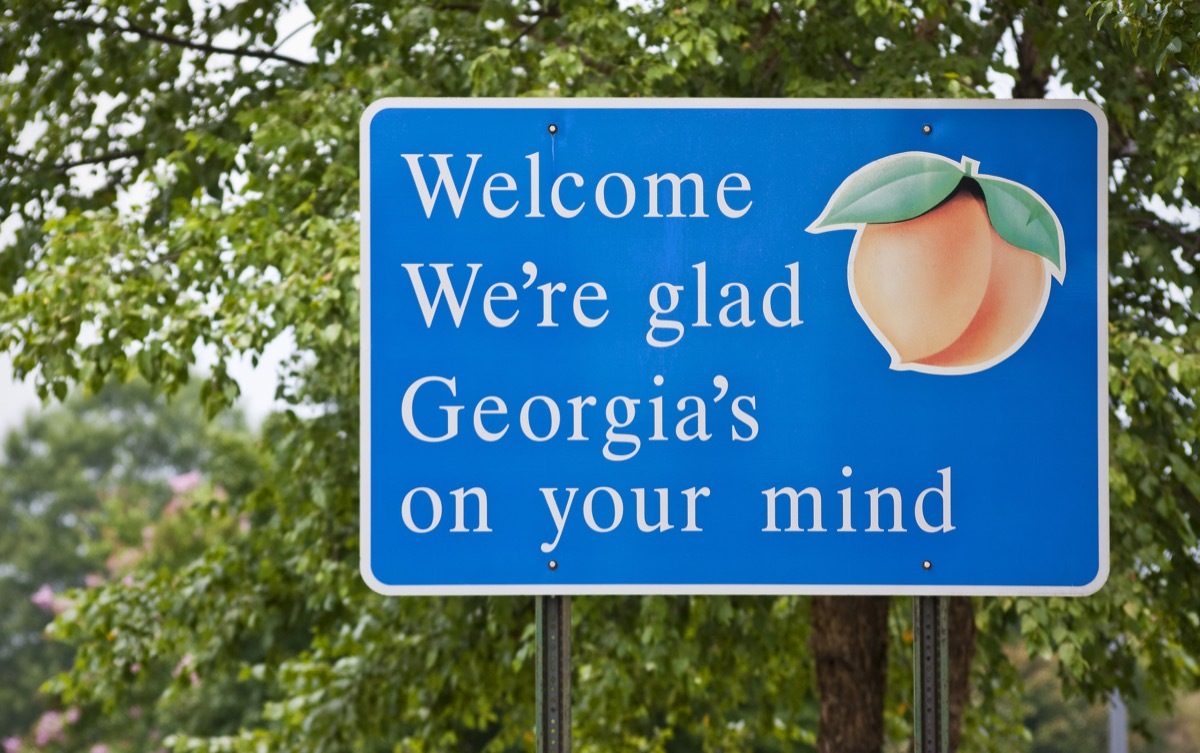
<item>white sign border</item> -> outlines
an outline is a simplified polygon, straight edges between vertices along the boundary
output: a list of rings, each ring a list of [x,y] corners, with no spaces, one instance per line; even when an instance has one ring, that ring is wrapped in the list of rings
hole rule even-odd
[[[369,105],[360,119],[360,571],[367,586],[380,595],[436,596],[499,595],[767,595],[1089,596],[1105,584],[1110,571],[1109,529],[1108,422],[1108,196],[1108,130],[1106,117],[1098,105],[1082,99],[1004,100],[886,99],[795,99],[551,98],[383,98]],[[1081,110],[1093,116],[1097,126],[1097,360],[1099,504],[1099,569],[1093,581],[1081,586],[975,586],[859,584],[855,585],[777,584],[561,584],[395,585],[383,583],[372,572],[370,554],[371,530],[370,229],[370,125],[376,114],[389,109],[680,109],[764,109],[787,110],[835,109],[908,110]]]

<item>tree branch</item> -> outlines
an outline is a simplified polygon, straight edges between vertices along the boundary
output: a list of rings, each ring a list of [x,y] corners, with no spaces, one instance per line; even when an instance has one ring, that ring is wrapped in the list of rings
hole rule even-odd
[[[544,20],[548,18],[556,19],[561,18],[561,11],[556,1],[548,4],[544,11],[536,11],[529,13],[521,13],[526,18],[532,16],[533,20],[525,24],[515,36],[503,45],[511,50],[526,36],[530,33]]]
[[[82,166],[97,164],[104,164],[121,159],[142,157],[146,152],[146,148],[138,148],[107,153],[83,159],[61,162],[48,166],[52,169],[64,172],[70,169]]]
[[[971,57],[979,57],[985,54],[989,56],[989,60],[995,55],[1007,31],[1012,30],[1015,41],[1016,36],[1012,14],[996,11],[994,16],[978,25],[979,33],[976,37],[976,43],[970,46]],[[982,38],[983,44],[977,44]]]
[[[580,58],[584,64],[605,75],[610,75],[617,70],[617,66],[605,62],[591,57],[580,51]]]
[[[1050,73],[1041,65],[1040,53],[1033,40],[1032,32],[1023,17],[1022,22],[1022,34],[1016,35],[1015,23],[1011,26],[1015,42],[1018,61],[1018,68],[1016,81],[1012,94],[1014,99],[1044,99]]]
[[[478,12],[482,10],[482,5],[463,3],[448,2],[446,3],[435,3],[435,10],[448,10],[453,11]]]
[[[515,48],[520,41],[537,27],[543,19],[548,17],[545,15],[538,15],[534,20],[523,27],[516,36],[506,42],[504,46],[510,49]]]
[[[67,19],[66,23],[78,25],[97,30],[113,33],[131,33],[142,38],[160,42],[167,45],[191,49],[212,54],[226,54],[238,57],[250,57],[262,60],[273,60],[304,68],[309,64],[295,58],[272,51],[246,47],[234,48],[223,47],[182,38],[138,26],[126,20],[121,24],[110,22],[99,22],[85,18]]]
[[[1138,230],[1151,234],[1161,235],[1176,244],[1185,258],[1192,259],[1200,256],[1200,235],[1187,231],[1167,220],[1157,217],[1140,216],[1131,219],[1131,225]]]
[[[852,76],[852,81],[856,83],[861,80],[863,71],[861,67],[852,62],[849,51],[843,55],[839,55],[838,58],[841,63]]]

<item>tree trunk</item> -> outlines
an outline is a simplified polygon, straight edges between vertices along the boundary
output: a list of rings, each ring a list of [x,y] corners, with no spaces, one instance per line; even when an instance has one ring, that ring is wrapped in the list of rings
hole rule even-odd
[[[887,671],[887,625],[889,597],[844,597],[816,596],[812,598],[811,645],[815,661],[817,687],[820,700],[820,720],[816,747],[819,753],[880,753],[884,740],[883,714]]]
[[[880,753],[884,740],[883,712],[886,689],[888,597],[833,597],[815,596],[812,601],[812,632],[810,640],[816,664],[816,677],[820,703],[820,722],[817,745],[818,753]],[[970,597],[950,598],[949,627],[950,753],[959,749],[964,711],[970,701],[970,671],[975,652],[974,605]]]
[[[970,597],[952,597],[950,601],[949,616],[949,717],[950,753],[958,750],[962,732],[963,713],[970,701],[971,686],[970,681],[971,664],[975,653],[975,617],[973,601]]]

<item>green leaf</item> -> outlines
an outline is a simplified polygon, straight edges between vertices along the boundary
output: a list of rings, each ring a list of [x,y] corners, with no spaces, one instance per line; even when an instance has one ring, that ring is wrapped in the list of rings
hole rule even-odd
[[[1071,643],[1065,643],[1058,647],[1058,655],[1060,660],[1065,663],[1070,663],[1076,655],[1076,646]]]
[[[1186,459],[1175,453],[1171,452],[1167,454],[1167,458],[1170,464],[1171,471],[1195,498],[1200,499],[1200,475],[1191,469],[1191,465]]]
[[[820,232],[827,229],[840,229],[857,224],[898,222],[914,218],[934,208],[951,194],[965,175],[962,166],[938,155],[919,152],[907,152],[883,158],[867,164],[846,178],[833,195],[819,218],[808,228],[808,232]]]
[[[1057,217],[1041,197],[1028,188],[1006,180],[988,176],[976,176],[985,196],[990,220],[997,233],[1008,243],[1041,256],[1050,261],[1058,271],[1056,276],[1060,281],[1065,268],[1062,229]]]
[[[1158,57],[1155,67],[1156,74],[1160,72],[1164,64],[1169,56],[1179,53],[1182,49],[1182,40],[1177,35],[1170,40]]]

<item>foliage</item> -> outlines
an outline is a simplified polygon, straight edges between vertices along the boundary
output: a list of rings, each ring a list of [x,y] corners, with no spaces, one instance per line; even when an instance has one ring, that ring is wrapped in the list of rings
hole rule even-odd
[[[184,489],[201,483],[201,470],[242,494],[251,486],[254,461],[245,431],[236,422],[234,413],[221,423],[206,423],[193,390],[171,403],[153,397],[145,382],[110,385],[94,396],[73,396],[62,408],[29,416],[23,427],[5,437],[0,472],[0,603],[6,604],[0,630],[0,675],[6,678],[0,690],[0,738],[15,738],[33,729],[32,738],[56,739],[55,730],[69,726],[85,738],[96,721],[76,706],[64,710],[37,692],[40,683],[71,666],[75,652],[65,644],[44,640],[42,634],[56,613],[72,616],[77,606],[67,590],[118,581],[141,568],[158,567],[203,548],[210,526],[179,525],[188,499],[213,490],[210,482],[182,496]],[[145,735],[152,718],[148,713],[136,727]]]
[[[1098,27],[1111,24],[1121,39],[1137,51],[1145,44],[1157,55],[1155,65],[1156,72],[1169,62],[1176,62],[1193,71],[1200,60],[1200,11],[1194,3],[1175,0],[1102,0],[1092,5],[1088,13],[1098,18]]]
[[[1089,703],[1077,696],[1065,698],[1054,663],[1039,659],[1032,659],[1017,652],[1011,652],[1026,690],[1026,697],[1022,705],[1025,725],[1029,731],[1033,743],[1029,753],[1069,753],[1080,750],[1107,750],[1109,745],[1110,723],[1107,701]],[[1185,753],[1196,749],[1197,718],[1193,712],[1200,702],[1200,693],[1182,697],[1177,713],[1170,717],[1157,717],[1141,727],[1127,730],[1129,749],[1133,753]],[[1146,718],[1145,709],[1130,709],[1128,713],[1133,718]]]
[[[136,662],[173,663],[189,652],[201,677],[243,678],[262,685],[265,702],[237,729],[177,727],[178,750],[529,750],[532,603],[527,599],[385,599],[369,594],[357,575],[358,117],[369,102],[382,96],[989,96],[994,83],[1027,98],[1065,89],[1103,104],[1110,124],[1112,578],[1100,595],[1085,599],[995,599],[980,601],[980,698],[993,704],[973,711],[973,747],[1007,751],[1010,738],[987,726],[1009,693],[1002,639],[1019,631],[1037,654],[1057,655],[1068,687],[1097,699],[1116,686],[1132,696],[1139,671],[1160,679],[1146,691],[1160,703],[1196,680],[1200,641],[1196,523],[1200,496],[1195,401],[1200,379],[1195,310],[1197,236],[1181,218],[1200,204],[1200,138],[1196,124],[1195,13],[1181,3],[1098,3],[1089,17],[1072,3],[1020,0],[986,2],[697,0],[681,3],[310,1],[313,55],[300,61],[276,48],[300,21],[274,0],[222,3],[20,0],[0,10],[0,210],[7,235],[0,250],[0,345],[44,393],[62,397],[73,383],[96,386],[136,371],[168,393],[186,382],[199,344],[216,352],[216,367],[203,381],[205,403],[214,414],[239,394],[227,362],[287,334],[297,345],[280,392],[293,407],[267,427],[272,466],[260,486],[215,508],[221,520],[251,519],[253,535],[220,537],[186,567],[139,570],[136,589],[118,585],[88,591],[57,631],[80,648],[76,669],[57,686],[70,703],[128,704],[140,685],[126,670]],[[774,750],[813,738],[810,671],[805,660],[803,598],[579,598],[577,608],[576,747],[582,750]]]
[[[1026,661],[1022,672],[1028,700],[1025,706],[1024,724],[1030,731],[1033,742],[1030,753],[1055,753],[1083,749],[1100,751],[1108,749],[1108,712],[1104,704],[1088,704],[1078,697],[1068,701],[1062,697],[1057,677],[1049,663],[1044,661],[1032,662]]]

